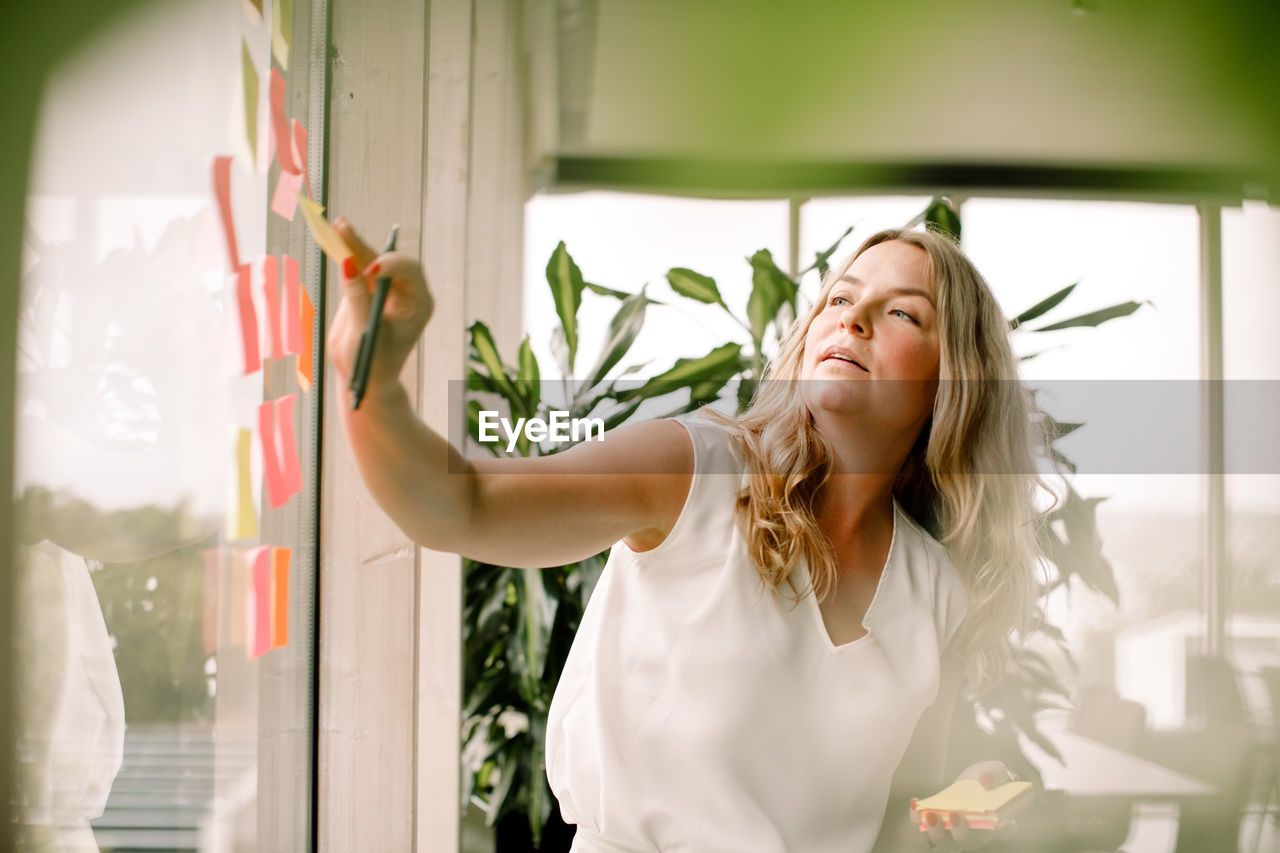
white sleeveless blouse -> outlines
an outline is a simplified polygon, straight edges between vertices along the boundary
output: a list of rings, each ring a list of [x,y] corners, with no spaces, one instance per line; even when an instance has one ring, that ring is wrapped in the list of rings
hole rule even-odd
[[[964,585],[943,548],[894,502],[894,530],[887,560],[863,624],[869,633],[853,642],[833,646],[812,594],[796,602],[786,586],[778,595],[766,594],[734,522],[734,504],[743,482],[743,467],[730,448],[727,430],[696,415],[679,419],[694,441],[695,471],[683,510],[663,543],[639,554],[622,543],[615,545],[582,620],[549,711],[546,758],[549,781],[566,821],[578,824],[574,853],[757,853],[855,853],[872,849],[885,813],[890,783],[921,714],[937,695],[941,652],[965,615]],[[801,565],[796,588],[806,591],[809,577]]]

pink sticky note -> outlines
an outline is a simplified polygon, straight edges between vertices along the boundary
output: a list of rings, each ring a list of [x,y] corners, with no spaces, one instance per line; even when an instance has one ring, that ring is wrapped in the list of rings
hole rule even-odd
[[[242,345],[244,375],[250,375],[261,367],[259,351],[259,335],[257,315],[252,298],[252,278],[250,266],[246,264],[237,268],[236,296],[238,307]]]
[[[284,327],[284,349],[286,353],[301,353],[303,349],[301,319],[301,284],[299,278],[299,266],[296,260],[286,254],[282,258],[284,286],[284,302],[282,320]]]
[[[272,550],[271,546],[260,546],[249,550],[248,559],[250,576],[247,592],[246,608],[247,616],[246,624],[247,634],[246,638],[247,656],[251,660],[259,657],[271,648],[271,603]]]
[[[274,256],[268,256],[263,259],[263,302],[266,312],[266,334],[268,349],[266,358],[282,358],[284,354],[281,326],[280,286],[279,277],[279,259]]]
[[[297,394],[290,394],[275,400],[276,409],[275,418],[280,456],[281,477],[286,499],[299,492],[302,486],[300,467],[294,431],[294,411]]]
[[[309,175],[307,165],[307,142],[308,136],[306,128],[295,119],[291,119],[292,138],[294,161],[299,173],[305,177],[307,194],[309,198],[314,198],[309,180]]]
[[[285,646],[288,640],[288,609],[289,569],[291,549],[283,547],[272,548],[271,576],[271,648],[279,648]]]
[[[286,503],[288,496],[285,487],[283,474],[277,449],[275,418],[275,404],[272,400],[262,403],[259,408],[259,435],[263,461],[264,477],[266,481],[269,503],[274,509]]]
[[[285,114],[284,105],[286,82],[277,68],[272,67],[269,97],[273,132],[276,137],[276,154],[282,170],[295,174],[301,171],[293,159],[293,148],[292,137]]]
[[[298,195],[303,181],[303,175],[290,173],[281,169],[270,209],[287,220],[292,221],[296,212]]]
[[[241,266],[239,258],[236,237],[231,212],[230,187],[230,169],[232,158],[228,156],[214,157],[213,170],[213,185],[230,259],[231,269],[237,269]]]

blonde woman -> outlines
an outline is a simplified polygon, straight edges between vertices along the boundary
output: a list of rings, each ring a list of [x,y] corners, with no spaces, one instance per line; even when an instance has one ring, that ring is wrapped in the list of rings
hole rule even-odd
[[[993,833],[935,824],[920,833],[909,817],[908,799],[941,789],[948,723],[962,684],[979,685],[999,676],[1009,656],[1008,637],[1030,611],[1035,477],[1033,429],[1001,312],[982,278],[952,240],[930,231],[883,231],[829,273],[811,310],[795,324],[749,411],[736,419],[708,413],[629,425],[549,457],[467,461],[416,417],[397,374],[432,313],[432,301],[419,263],[397,252],[378,256],[340,220],[336,226],[357,256],[345,265],[343,300],[328,336],[330,358],[345,381],[369,310],[369,286],[375,276],[394,278],[367,392],[358,412],[339,406],[356,461],[374,497],[410,538],[428,547],[512,567],[568,564],[615,545],[583,619],[551,706],[547,737],[547,774],[580,853],[647,851],[852,851],[979,848]],[[1008,777],[998,761],[965,771],[988,785]]]

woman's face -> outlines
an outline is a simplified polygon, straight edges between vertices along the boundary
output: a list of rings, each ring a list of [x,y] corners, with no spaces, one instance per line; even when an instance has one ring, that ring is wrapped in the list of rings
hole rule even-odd
[[[826,293],[824,302],[807,330],[801,370],[804,399],[812,411],[852,412],[860,410],[873,414],[877,425],[919,430],[932,412],[939,374],[939,338],[936,298],[927,273],[927,255],[921,248],[898,241],[886,241],[864,251]],[[867,384],[868,380],[888,380]]]

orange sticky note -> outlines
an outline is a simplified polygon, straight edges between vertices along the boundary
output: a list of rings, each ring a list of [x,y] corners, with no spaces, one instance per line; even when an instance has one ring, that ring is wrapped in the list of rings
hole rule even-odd
[[[214,157],[213,168],[213,185],[232,270],[241,267],[231,211],[230,186],[230,169],[232,158],[227,156]]]
[[[296,370],[300,387],[305,391],[311,391],[313,383],[313,340],[315,316],[315,309],[305,288],[300,288],[301,302],[300,330],[302,337],[302,350],[298,358]]]
[[[272,565],[270,594],[271,602],[271,634],[270,644],[271,648],[279,648],[285,646],[288,640],[288,612],[289,568],[291,553],[290,548],[276,547],[272,549]]]
[[[270,210],[290,221],[294,220],[300,188],[303,182],[303,175],[290,173],[281,169],[277,183]]]
[[[271,636],[271,587],[272,563],[270,546],[260,546],[250,550],[248,554],[249,574],[246,603],[246,644],[248,659],[257,659],[270,648]]]
[[[297,173],[301,171],[293,160],[293,149],[292,138],[285,113],[284,104],[286,88],[286,81],[277,69],[273,67],[271,73],[269,96],[272,129],[275,135],[277,159],[283,172]]]
[[[245,132],[246,139],[248,143],[248,151],[251,157],[257,156],[257,129],[259,86],[259,76],[255,67],[246,42],[242,39],[242,68]]]
[[[237,268],[236,296],[240,323],[244,375],[250,375],[262,366],[259,351],[259,334],[257,314],[252,297],[252,278],[250,266],[246,264]]]
[[[301,490],[302,482],[294,429],[294,411],[297,395],[292,394],[279,398],[275,403],[276,408],[275,417],[277,436],[277,444],[280,455],[281,482],[287,499]]]
[[[251,430],[242,428],[237,430],[235,445],[235,470],[232,497],[228,507],[227,526],[227,539],[232,541],[258,538],[258,527],[253,498],[250,465],[250,458],[252,437]]]
[[[263,302],[266,312],[266,333],[268,349],[267,358],[280,358],[284,356],[281,315],[279,271],[279,259],[274,256],[268,256],[263,259]]]
[[[219,595],[221,586],[222,566],[222,550],[217,548],[203,550],[202,619],[202,631],[203,649],[206,656],[216,653],[218,647]]]
[[[264,479],[266,480],[268,499],[271,506],[276,509],[288,500],[276,444],[275,406],[273,401],[262,402],[259,408],[259,436],[263,462]]]
[[[284,327],[284,349],[286,353],[301,353],[302,349],[301,299],[300,294],[302,289],[299,277],[299,266],[296,260],[287,254],[282,257],[284,291],[283,321]]]

